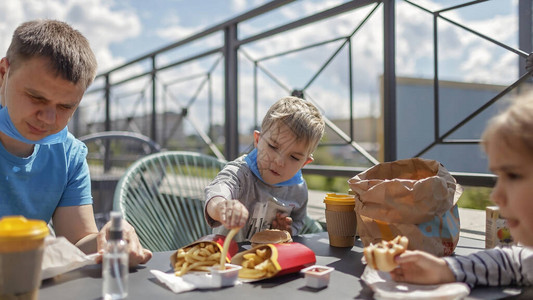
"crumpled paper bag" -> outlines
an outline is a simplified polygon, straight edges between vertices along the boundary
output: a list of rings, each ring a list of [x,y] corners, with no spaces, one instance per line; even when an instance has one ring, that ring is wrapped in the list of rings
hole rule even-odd
[[[361,278],[374,292],[373,299],[392,300],[400,300],[421,299],[419,300],[434,299],[444,300],[461,299],[469,295],[470,289],[466,283],[459,282],[431,285],[420,285],[397,282],[392,280],[389,273],[378,271],[367,266],[362,274]]]
[[[41,278],[44,280],[90,264],[96,264],[96,259],[100,254],[94,253],[96,254],[87,255],[78,248],[63,237],[52,237],[50,236],[45,239],[45,243],[41,270],[42,270]]]
[[[347,181],[356,198],[355,209],[357,220],[357,229],[364,246],[384,240],[390,240],[399,234],[409,237],[409,250],[422,250],[438,256],[452,255],[459,239],[460,225],[457,203],[463,189],[443,165],[437,161],[419,158],[407,159],[381,163],[368,169]]]

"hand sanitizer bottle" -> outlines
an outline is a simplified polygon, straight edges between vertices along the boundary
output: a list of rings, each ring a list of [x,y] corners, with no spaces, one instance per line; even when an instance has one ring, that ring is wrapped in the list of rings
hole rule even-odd
[[[128,256],[127,243],[122,238],[122,216],[120,212],[113,211],[110,215],[111,217],[111,227],[109,232],[107,244],[104,251],[102,267],[103,285],[103,299],[123,299],[127,297],[128,285],[128,274],[129,270],[128,263]]]

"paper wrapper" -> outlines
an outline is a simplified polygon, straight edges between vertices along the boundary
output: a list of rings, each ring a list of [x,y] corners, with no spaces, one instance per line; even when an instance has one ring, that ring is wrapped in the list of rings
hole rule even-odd
[[[434,299],[444,300],[461,299],[467,296],[470,292],[470,288],[464,283],[459,282],[435,285],[422,285],[402,283],[393,281],[388,273],[375,270],[367,266],[362,274],[361,278],[374,292],[373,299],[380,299],[401,300],[414,299],[421,299],[419,300]]]
[[[418,158],[414,158],[379,164],[366,170],[348,181],[351,189],[356,198],[355,208],[358,232],[364,246],[384,240],[391,240],[397,235],[403,235],[409,237],[409,249],[423,250],[438,256],[452,255],[459,239],[460,223],[457,202],[462,192],[462,188],[445,168],[437,161]]]
[[[96,263],[96,258],[100,255],[98,254],[86,255],[78,248],[63,237],[47,237],[45,240],[45,244],[42,265],[42,272],[41,276],[43,280],[49,278],[65,273],[84,266]]]
[[[303,244],[295,242],[289,242],[291,243],[269,244],[260,245],[239,253],[232,258],[231,263],[237,265],[241,265],[244,260],[243,255],[249,253],[254,253],[258,249],[270,248],[271,252],[271,256],[270,259],[276,270],[271,276],[267,276],[257,279],[242,279],[243,281],[248,282],[256,281],[283,275],[286,274],[298,272],[302,269],[316,263],[316,257],[314,252]]]
[[[182,276],[177,276],[173,273],[165,273],[161,271],[157,270],[150,270],[151,273],[161,282],[169,288],[172,292],[176,293],[180,293],[197,289],[213,289],[220,288],[226,286],[219,278],[217,280],[216,276],[211,273],[207,272],[201,272],[193,271],[186,274]],[[234,282],[234,285],[238,285],[243,283],[238,280]]]

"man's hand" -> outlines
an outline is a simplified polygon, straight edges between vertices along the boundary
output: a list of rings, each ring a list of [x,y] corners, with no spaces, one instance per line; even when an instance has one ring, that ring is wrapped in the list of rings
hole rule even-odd
[[[273,220],[271,226],[272,229],[286,230],[287,231],[292,235],[292,222],[293,222],[292,218],[287,215],[286,213],[282,213],[278,212],[277,214],[276,212],[276,219]]]
[[[144,249],[141,245],[135,230],[127,221],[123,220],[123,225],[122,223],[123,231],[123,239],[128,243],[129,261],[129,266],[132,267],[148,262],[152,258],[152,253],[149,249]],[[99,231],[97,238],[97,248],[99,253],[103,253],[106,246],[110,227],[111,227],[111,222],[109,222]]]

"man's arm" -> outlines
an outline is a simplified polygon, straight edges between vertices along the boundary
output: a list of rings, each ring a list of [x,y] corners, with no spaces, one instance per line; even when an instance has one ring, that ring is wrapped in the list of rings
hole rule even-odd
[[[110,225],[110,221],[105,225],[99,233],[95,223],[92,205],[58,207],[55,212],[53,217],[54,227],[57,236],[63,236],[72,243],[74,244],[86,254],[101,252],[104,248],[107,241],[107,236]],[[145,263],[151,259],[152,255],[151,251],[143,248],[140,243],[133,227],[124,220],[124,232],[123,239],[128,242],[129,262],[130,267]],[[101,262],[101,257],[97,257],[97,262]]]
[[[53,216],[53,225],[57,236],[63,236],[73,244],[74,244],[86,254],[97,252],[97,244],[96,239],[98,231],[94,218],[93,209],[92,205],[82,205],[80,206],[75,206],[57,207]]]

